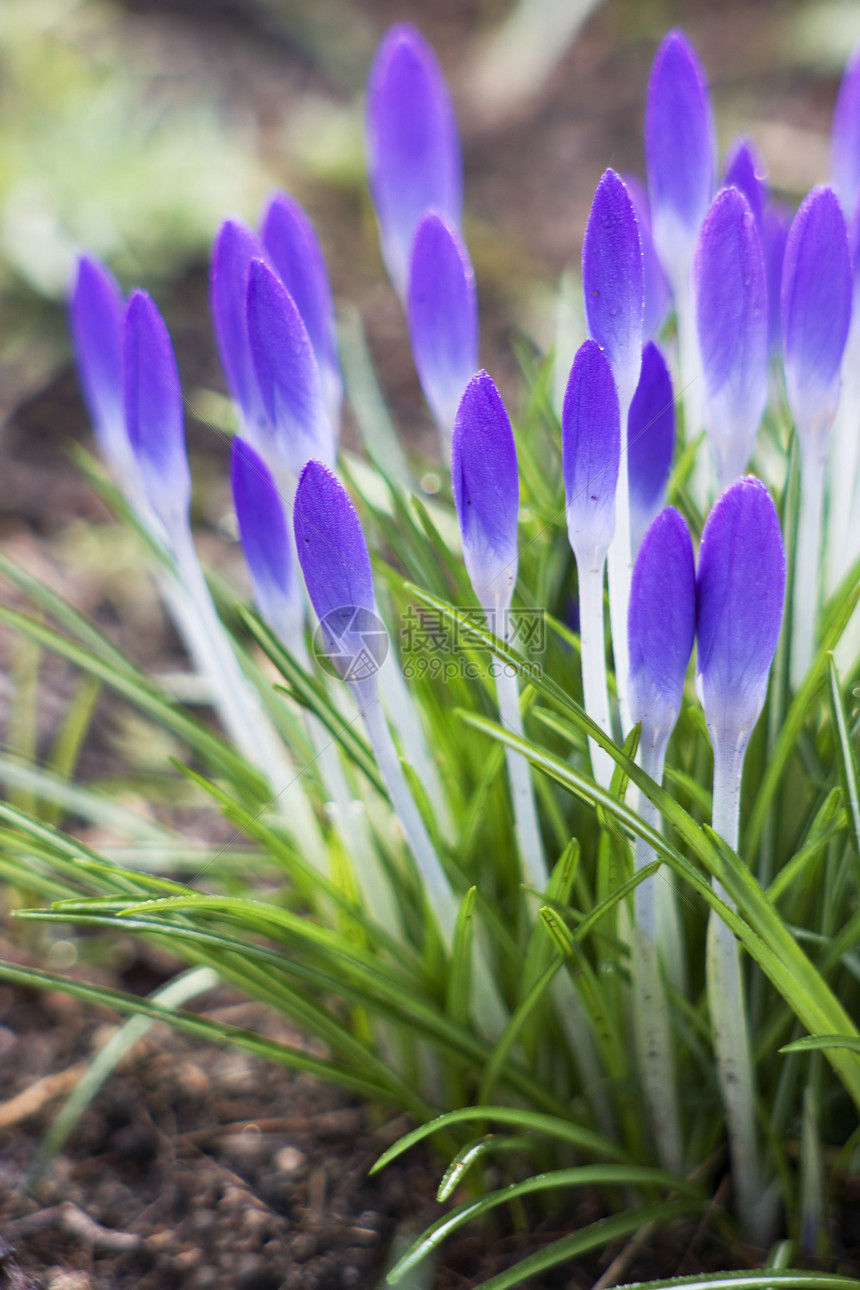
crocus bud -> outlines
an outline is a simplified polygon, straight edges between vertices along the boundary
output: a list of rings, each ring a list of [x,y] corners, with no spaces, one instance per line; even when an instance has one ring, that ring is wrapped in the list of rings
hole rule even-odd
[[[786,573],[785,552],[776,510],[766,486],[751,476],[736,481],[717,501],[706,519],[701,541],[697,582],[697,685],[715,746],[732,740],[737,746],[749,736],[763,706],[770,669],[782,622]]]
[[[105,266],[93,258],[81,256],[71,300],[71,323],[79,376],[100,451],[107,462],[122,480],[127,474],[130,458],[123,407],[121,361],[124,303],[121,291],[114,277]]]
[[[632,550],[638,549],[644,533],[662,507],[674,450],[675,434],[675,406],[671,378],[663,355],[655,343],[650,340],[643,349],[640,380],[630,408],[628,420],[628,461],[630,493]]]
[[[611,543],[615,527],[615,495],[618,477],[620,444],[620,417],[617,391],[608,360],[596,340],[587,340],[579,349],[573,363],[564,399],[562,415],[562,453],[568,535],[578,566],[589,570],[601,568]]]
[[[636,176],[626,173],[622,178],[634,208],[638,223],[643,261],[644,308],[643,321],[643,337],[650,338],[657,334],[667,314],[671,298],[671,291],[654,245],[649,201],[646,188]]]
[[[785,250],[781,293],[784,360],[788,400],[800,436],[824,437],[831,426],[839,402],[841,362],[850,324],[852,288],[851,262],[845,218],[833,190],[825,186],[813,189],[799,209],[790,229]]]
[[[387,654],[388,640],[376,611],[369,551],[358,516],[341,482],[321,461],[309,460],[302,471],[294,502],[294,530],[298,557],[311,603],[320,621],[321,634],[330,659],[356,691],[361,703],[376,695],[376,672]]]
[[[333,426],[339,425],[343,389],[338,356],[335,315],[328,274],[321,246],[311,222],[301,206],[286,194],[278,193],[272,197],[264,213],[261,228],[261,239],[271,264],[291,296],[304,322],[319,370],[327,410]]]
[[[246,301],[249,269],[252,260],[262,258],[264,251],[256,235],[240,220],[227,220],[220,228],[213,247],[210,280],[210,301],[217,346],[231,396],[238,407],[243,433],[261,452],[271,437],[272,428],[267,417],[258,385],[251,354],[246,317]]]
[[[723,182],[723,187],[736,187],[746,197],[758,225],[761,226],[763,214],[768,195],[768,189],[764,164],[750,140],[745,138],[738,138],[727,153]]]
[[[705,76],[694,50],[681,32],[672,30],[663,40],[655,57],[648,88],[645,127],[645,147],[654,241],[662,263],[676,291],[682,288],[693,256],[699,230],[713,194],[715,166],[714,126]]]
[[[696,252],[692,280],[700,352],[705,384],[704,418],[722,489],[744,471],[754,450],[755,440],[767,398],[768,319],[766,274],[760,235],[751,206],[740,190],[731,186],[718,192],[704,220]]]
[[[474,276],[466,248],[455,229],[434,212],[424,216],[418,225],[412,247],[407,306],[412,350],[424,393],[446,441],[451,434],[458,407],[467,383],[478,367],[478,329],[477,300]]]
[[[459,228],[462,202],[462,166],[456,122],[448,90],[432,49],[413,26],[402,24],[389,29],[377,53],[369,80],[366,123],[370,187],[380,228],[381,249],[388,273],[400,297],[405,300],[410,253],[417,222],[431,208]]]
[[[466,387],[455,418],[452,441],[452,486],[465,563],[474,590],[487,615],[503,616],[510,606],[518,569],[517,527],[519,500],[519,487],[516,452],[510,421],[500,394],[493,380],[484,370],[473,376]],[[504,635],[503,624],[497,625],[498,634]]]
[[[589,336],[597,341],[608,357],[617,388],[620,403],[627,411],[638,381],[642,352],[644,300],[643,256],[638,223],[632,202],[622,180],[613,170],[607,170],[598,184],[584,234],[582,268],[586,320]]]
[[[175,356],[167,329],[154,303],[147,293],[137,290],[130,297],[125,316],[123,342],[123,386],[125,417],[129,441],[139,468],[144,496],[170,537],[186,525],[191,491],[191,481],[185,445],[182,395]]]
[[[833,186],[847,216],[853,212],[860,188],[860,48],[856,48],[845,70],[835,106],[831,135],[831,176]]]
[[[628,635],[630,658],[629,689],[632,720],[642,722],[643,736],[652,745],[662,746],[674,727],[681,708],[685,676],[694,643],[696,610],[696,584],[692,543],[686,523],[674,508],[668,507],[659,514],[648,529],[637,556],[632,575]]]
[[[308,460],[315,458],[331,465],[335,455],[333,434],[324,404],[319,374],[307,331],[294,301],[276,274],[262,260],[254,259],[250,265],[247,290],[247,328],[255,374],[266,415],[274,430],[274,444],[277,455],[296,479]]]
[[[302,623],[301,602],[294,563],[295,559],[292,537],[288,528],[283,504],[266,464],[250,445],[237,436],[233,441],[230,468],[232,491],[242,546],[253,584],[254,596],[262,616],[285,640],[291,648],[296,625]]]

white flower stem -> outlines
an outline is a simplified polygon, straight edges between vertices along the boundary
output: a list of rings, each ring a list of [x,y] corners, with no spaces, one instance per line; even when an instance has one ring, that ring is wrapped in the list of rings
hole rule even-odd
[[[824,456],[816,442],[808,440],[800,443],[801,477],[800,502],[795,554],[795,577],[792,600],[793,604],[790,671],[791,685],[796,691],[806,676],[813,659],[819,597],[819,573],[822,532],[822,513],[824,478]]]
[[[585,710],[588,716],[611,737],[612,733],[606,672],[603,596],[603,575],[605,561],[601,560],[598,567],[590,566],[586,561],[578,562],[581,662]],[[601,787],[608,788],[611,781],[614,765],[608,754],[593,740],[588,740],[594,778]],[[618,647],[614,620],[612,621],[613,640],[617,667]],[[611,571],[610,565],[610,599],[612,594]]]
[[[661,972],[658,945],[658,872],[640,883],[634,891],[634,923],[631,947],[634,1031],[638,1060],[659,1158],[663,1168],[681,1174],[684,1163],[668,1006]],[[643,770],[657,783],[661,783],[667,738],[651,738],[651,733],[643,728],[640,758]],[[657,831],[660,827],[660,816],[656,807],[644,794],[640,794],[638,808],[639,815]],[[638,872],[656,858],[653,848],[637,837],[634,853],[634,870]]]
[[[632,560],[628,455],[628,422],[629,408],[635,389],[628,392],[619,391],[620,413],[620,448],[615,503],[615,527],[608,554],[608,583],[611,630],[616,688],[622,731],[626,732],[632,724],[628,693],[629,656],[628,637],[628,621]],[[600,575],[600,651],[605,663],[603,640],[602,586],[603,580],[601,564]],[[601,749],[597,761],[611,761]],[[596,779],[598,775],[592,750],[592,761]]]
[[[516,834],[525,880],[539,891],[544,891],[549,876],[540,831],[529,761],[514,749],[505,746],[507,770],[511,789]],[[514,670],[497,659],[496,672],[496,688],[501,724],[511,733],[523,738],[524,733],[520,709],[518,679]]]
[[[455,832],[448,803],[437,768],[430,751],[414,698],[400,670],[400,660],[392,658],[392,666],[382,667],[378,672],[382,703],[398,735],[406,759],[415,772],[422,785],[434,812],[441,835],[448,843],[454,840]]]

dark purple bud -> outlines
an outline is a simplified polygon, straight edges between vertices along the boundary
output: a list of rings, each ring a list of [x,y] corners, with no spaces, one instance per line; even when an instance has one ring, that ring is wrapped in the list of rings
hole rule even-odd
[[[504,612],[510,605],[518,569],[517,527],[519,502],[519,485],[515,445],[509,418],[496,385],[484,370],[469,379],[455,418],[452,441],[452,485],[465,563],[475,593],[488,615],[493,611]]]
[[[680,711],[686,671],[692,651],[696,621],[696,583],[692,542],[685,521],[674,508],[668,507],[657,516],[645,535],[633,568],[629,606],[628,633],[630,660],[629,687],[632,720],[642,722],[644,738],[655,744],[669,737]]]
[[[125,315],[123,345],[123,382],[125,417],[129,441],[140,470],[144,494],[150,506],[171,535],[178,525],[187,523],[191,484],[185,444],[182,394],[174,352],[167,329],[154,303],[147,293],[137,290],[131,294]]]
[[[263,216],[261,238],[271,264],[292,297],[305,325],[317,361],[328,411],[333,424],[339,423],[342,385],[338,355],[335,315],[328,274],[322,250],[311,221],[298,203],[284,193],[272,197]]]
[[[293,569],[294,559],[292,539],[288,528],[283,504],[267,466],[250,445],[237,436],[233,441],[230,472],[233,496],[242,546],[254,588],[254,594],[262,616],[274,626],[292,609],[296,600],[296,581]]]
[[[246,299],[250,261],[264,257],[263,248],[255,234],[239,220],[228,220],[220,228],[213,247],[210,281],[210,301],[217,346],[231,396],[239,409],[243,431],[259,448],[272,434],[263,404],[252,360],[246,318]]]
[[[606,356],[595,340],[588,339],[580,348],[574,360],[565,394],[562,416],[563,470],[569,540],[578,565],[590,569],[600,569],[608,551],[615,530],[615,498],[619,467],[620,443],[620,412],[615,382]]]
[[[276,451],[296,478],[306,462],[313,458],[334,464],[334,438],[323,400],[319,373],[307,332],[295,303],[279,278],[262,260],[254,259],[249,269],[247,295],[247,327],[255,373],[266,415],[274,430]]]
[[[606,170],[598,185],[585,230],[582,258],[582,269],[586,322],[589,335],[600,345],[609,360],[621,404],[627,409],[638,382],[642,351],[644,298],[643,256],[638,223],[632,202],[622,180],[613,170]]]
[[[650,210],[647,191],[643,183],[634,175],[624,174],[623,179],[635,211],[638,222],[643,260],[644,309],[643,322],[643,336],[648,339],[656,335],[665,319],[671,300],[671,290],[654,246]]]
[[[402,23],[390,29],[379,48],[370,75],[366,118],[369,181],[380,229],[382,253],[390,277],[401,298],[405,300],[410,252],[417,222],[431,208],[459,228],[462,202],[462,166],[456,121],[447,87],[432,49],[415,28]]]
[[[744,471],[754,450],[755,440],[767,398],[768,319],[766,273],[759,229],[749,203],[738,187],[720,189],[704,220],[694,260],[692,286],[705,390],[704,417],[722,489]]]
[[[847,215],[853,212],[860,190],[860,47],[854,52],[846,68],[836,102],[831,133],[831,171],[832,183]]]
[[[477,298],[473,271],[466,249],[456,230],[434,211],[424,216],[418,225],[413,243],[409,275],[408,314],[412,349],[423,390],[436,420],[446,437],[450,435],[459,404],[467,383],[478,367],[478,329]]]
[[[764,164],[750,140],[745,138],[738,138],[733,144],[726,158],[723,187],[735,187],[743,193],[749,203],[757,224],[761,226],[764,208],[768,198],[768,186]]]
[[[114,277],[104,265],[92,258],[83,256],[79,261],[71,302],[71,324],[79,377],[100,450],[108,463],[122,478],[128,467],[129,450],[124,421],[121,362],[124,303],[121,291]]]
[[[680,31],[670,31],[656,53],[649,83],[645,125],[645,147],[654,241],[663,266],[673,283],[680,285],[691,262],[700,226],[713,195],[715,167],[714,127],[706,80],[695,51]]]
[[[791,226],[785,249],[781,295],[784,359],[788,400],[800,435],[824,435],[828,431],[837,410],[841,383],[840,368],[851,317],[852,277],[846,222],[835,194],[829,187],[817,187],[805,198]]]
[[[631,544],[634,551],[638,548],[644,533],[662,507],[674,450],[675,434],[675,406],[671,378],[663,355],[655,343],[650,340],[643,349],[640,380],[632,402],[628,419],[628,462],[631,518]]]
[[[749,476],[735,482],[716,502],[705,523],[700,546],[697,586],[697,684],[714,742],[748,736],[764,704],[769,673],[782,622],[786,572],[784,547],[777,514],[768,490],[759,480]]]
[[[788,207],[770,201],[764,209],[762,221],[762,235],[768,287],[769,337],[769,347],[771,351],[782,349],[781,286],[785,248],[792,217]]]

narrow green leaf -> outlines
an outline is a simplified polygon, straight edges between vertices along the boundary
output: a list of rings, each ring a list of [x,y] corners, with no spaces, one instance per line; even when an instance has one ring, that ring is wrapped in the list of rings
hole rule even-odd
[[[460,905],[454,931],[446,995],[446,1011],[453,1021],[461,1025],[466,1023],[470,1012],[470,985],[475,905],[477,888],[473,886],[467,890]]]
[[[561,966],[560,957],[546,969],[532,987],[528,994],[519,1004],[509,1019],[497,1041],[481,1081],[478,1099],[483,1105],[488,1102],[510,1053],[518,1039],[523,1028],[538,1007],[542,998]]]
[[[837,736],[837,745],[840,767],[851,826],[855,853],[855,872],[860,864],[860,772],[855,751],[848,732],[841,696],[839,678],[832,653],[828,657],[830,685],[831,709]]]

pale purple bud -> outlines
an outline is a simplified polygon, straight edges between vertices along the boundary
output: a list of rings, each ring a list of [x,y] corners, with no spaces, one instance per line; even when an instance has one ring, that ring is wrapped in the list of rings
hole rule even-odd
[[[508,415],[496,385],[486,371],[480,371],[469,380],[458,409],[453,427],[451,468],[454,500],[459,524],[465,564],[475,593],[487,614],[503,614],[510,606],[518,569],[517,529],[519,501],[519,485],[515,444]]]
[[[284,505],[266,464],[250,445],[237,436],[233,441],[230,470],[232,491],[242,546],[253,584],[254,596],[263,618],[278,631],[286,618],[291,619],[301,616],[301,605],[295,573],[293,541],[286,519]]]
[[[291,296],[280,280],[264,261],[255,258],[250,265],[247,290],[247,328],[254,368],[266,415],[274,430],[275,451],[296,478],[308,460],[315,458],[332,466],[334,459],[334,437],[324,404],[318,369],[306,328]]]
[[[840,369],[851,317],[852,271],[845,218],[833,190],[818,186],[806,197],[792,223],[785,249],[781,294],[784,360],[788,401],[800,436],[824,437],[832,424],[838,405],[841,384]]]
[[[788,208],[781,204],[769,202],[764,209],[761,228],[765,258],[768,292],[769,330],[769,347],[771,351],[782,349],[781,286],[785,248],[792,217]]]
[[[643,739],[654,745],[667,739],[675,725],[681,708],[686,670],[692,652],[696,621],[696,582],[692,543],[686,523],[674,508],[668,507],[657,516],[645,535],[633,568],[628,619],[628,633],[630,660],[629,689],[632,721],[642,723]]]
[[[622,180],[613,170],[607,170],[599,182],[585,229],[582,257],[583,290],[588,334],[602,347],[609,361],[622,405],[628,408],[638,381],[642,353],[644,298],[643,256],[638,223],[632,202]]]
[[[147,293],[136,289],[130,297],[125,316],[123,342],[123,385],[125,417],[129,441],[140,471],[141,481],[146,500],[169,534],[175,533],[178,525],[186,525],[191,491],[191,482],[185,444],[182,394],[174,352],[167,329],[157,308]]]
[[[339,425],[343,389],[338,355],[335,314],[327,268],[321,247],[312,223],[300,205],[286,194],[278,193],[271,198],[262,219],[261,238],[271,264],[293,299],[305,325],[318,365],[327,409],[333,425]]]
[[[615,498],[619,467],[620,443],[620,416],[617,390],[607,358],[595,340],[588,339],[578,350],[568,381],[562,410],[562,453],[568,535],[578,566],[592,570],[601,568],[611,543],[615,527]]]
[[[210,301],[217,346],[230,393],[239,410],[243,432],[261,451],[271,438],[272,430],[266,414],[253,365],[246,318],[246,302],[249,268],[253,259],[263,258],[264,252],[261,243],[253,232],[239,220],[226,220],[219,229],[213,248],[210,279]]]
[[[657,51],[649,80],[645,125],[645,149],[654,239],[660,259],[676,289],[682,284],[692,259],[700,227],[713,195],[715,167],[714,127],[705,74],[693,49],[681,31],[669,31]]]
[[[474,275],[466,248],[455,229],[434,212],[424,216],[418,225],[413,243],[410,267],[407,309],[413,355],[424,392],[438,425],[446,438],[450,436],[459,404],[467,383],[478,367],[478,314]]]
[[[768,317],[766,273],[759,229],[748,201],[739,188],[731,187],[719,190],[704,220],[695,256],[692,277],[693,296],[705,389],[704,415],[721,489],[744,471],[752,455],[767,396]]]
[[[675,406],[671,378],[663,355],[655,343],[650,340],[643,349],[640,379],[628,416],[628,461],[631,519],[631,544],[634,551],[638,548],[644,533],[664,504],[664,495],[673,457],[675,438]]]
[[[130,457],[124,417],[121,367],[124,302],[120,288],[110,271],[93,257],[81,256],[71,300],[71,325],[79,378],[91,418],[99,449],[107,462],[122,480],[127,471]]]
[[[856,48],[847,64],[835,105],[831,136],[831,172],[832,184],[848,216],[853,212],[860,190],[860,48]]]
[[[749,203],[757,224],[761,226],[764,209],[768,198],[768,186],[764,164],[751,141],[743,137],[735,140],[726,157],[723,187],[735,187],[741,191]]]
[[[782,622],[786,573],[785,552],[776,510],[766,486],[751,476],[736,481],[716,502],[706,521],[701,539],[697,583],[697,685],[715,745],[729,739],[738,743],[750,734],[765,701],[768,677]]]
[[[671,301],[671,290],[654,245],[649,201],[647,191],[643,183],[634,175],[626,174],[622,176],[638,220],[643,262],[644,309],[643,322],[643,337],[648,338],[655,337],[667,315]]]
[[[431,47],[414,27],[402,23],[390,29],[380,45],[370,75],[366,118],[369,182],[379,224],[382,253],[390,277],[402,300],[406,296],[409,259],[415,228],[426,211],[433,209],[459,228],[462,202],[462,167],[457,126],[447,86]]]

